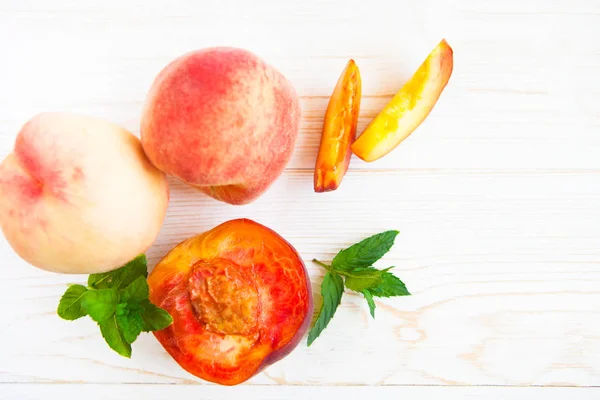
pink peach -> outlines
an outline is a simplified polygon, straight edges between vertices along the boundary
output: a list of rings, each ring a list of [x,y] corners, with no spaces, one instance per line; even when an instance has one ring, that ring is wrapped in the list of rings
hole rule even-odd
[[[246,204],[261,196],[283,171],[291,156],[299,128],[300,114],[299,100],[291,83],[278,71],[248,51],[232,48],[209,48],[187,54],[173,61],[162,70],[154,82],[147,97],[141,121],[141,136],[144,149],[149,158],[158,168],[215,198],[233,204]]]

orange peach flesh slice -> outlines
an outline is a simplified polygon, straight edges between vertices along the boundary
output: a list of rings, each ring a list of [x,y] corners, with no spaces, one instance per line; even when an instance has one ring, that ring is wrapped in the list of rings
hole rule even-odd
[[[416,129],[430,113],[450,78],[453,68],[453,50],[446,41],[442,40],[421,65],[411,78],[375,118],[370,123],[360,136],[352,145],[352,152],[357,156],[367,162],[374,161],[389,153]]]
[[[315,168],[314,181],[314,192],[324,192],[334,190],[338,188],[347,170],[352,153],[350,147],[356,136],[356,130],[361,98],[361,79],[359,70],[354,60],[350,60],[347,64],[338,81],[329,102],[326,113],[320,146]]]

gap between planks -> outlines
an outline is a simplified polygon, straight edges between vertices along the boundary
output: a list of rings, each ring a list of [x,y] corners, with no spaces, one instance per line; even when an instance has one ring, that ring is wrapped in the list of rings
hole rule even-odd
[[[600,169],[554,168],[528,169],[498,169],[452,168],[383,168],[379,169],[375,168],[370,169],[349,167],[348,173],[372,173],[383,174],[388,173],[427,174],[462,175],[573,175],[591,175],[600,174]],[[306,167],[294,167],[284,169],[285,173],[295,174],[314,173],[314,168]]]

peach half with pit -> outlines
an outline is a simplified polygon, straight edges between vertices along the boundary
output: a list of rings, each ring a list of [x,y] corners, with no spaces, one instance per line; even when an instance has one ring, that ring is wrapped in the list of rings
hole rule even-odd
[[[313,311],[313,304],[310,281],[303,262],[293,246],[272,230],[250,219],[239,219],[226,222],[204,233],[184,241],[178,245],[161,260],[149,276],[150,301],[171,313],[174,322],[168,327],[153,334],[179,365],[192,374],[205,380],[224,385],[234,385],[245,381],[288,354],[297,346],[310,325]]]

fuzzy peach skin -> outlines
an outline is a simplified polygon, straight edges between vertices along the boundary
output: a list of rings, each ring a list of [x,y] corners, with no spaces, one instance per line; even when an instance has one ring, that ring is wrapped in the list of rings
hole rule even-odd
[[[299,343],[310,324],[313,312],[313,305],[310,281],[303,263],[295,249],[277,233],[249,219],[238,219],[223,223],[209,231],[182,242],[161,260],[149,276],[150,300],[170,313],[174,324],[153,334],[180,366],[192,374],[206,380],[224,385],[234,385],[243,382],[291,352]]]
[[[117,268],[148,249],[157,236],[165,215],[169,196],[166,176],[153,166],[145,156],[140,141],[126,130],[112,123],[90,117],[61,113],[44,113],[36,116],[23,126],[17,137],[13,152],[0,164],[0,226],[7,240],[19,256],[34,266],[50,271],[66,273],[98,273]]]
[[[141,122],[141,136],[144,149],[149,158],[158,168],[215,198],[236,205],[249,203],[261,196],[281,173],[291,156],[299,128],[300,114],[299,100],[291,83],[279,72],[252,53],[241,49],[220,47],[204,49],[184,55],[166,66],[154,81],[146,100]]]

